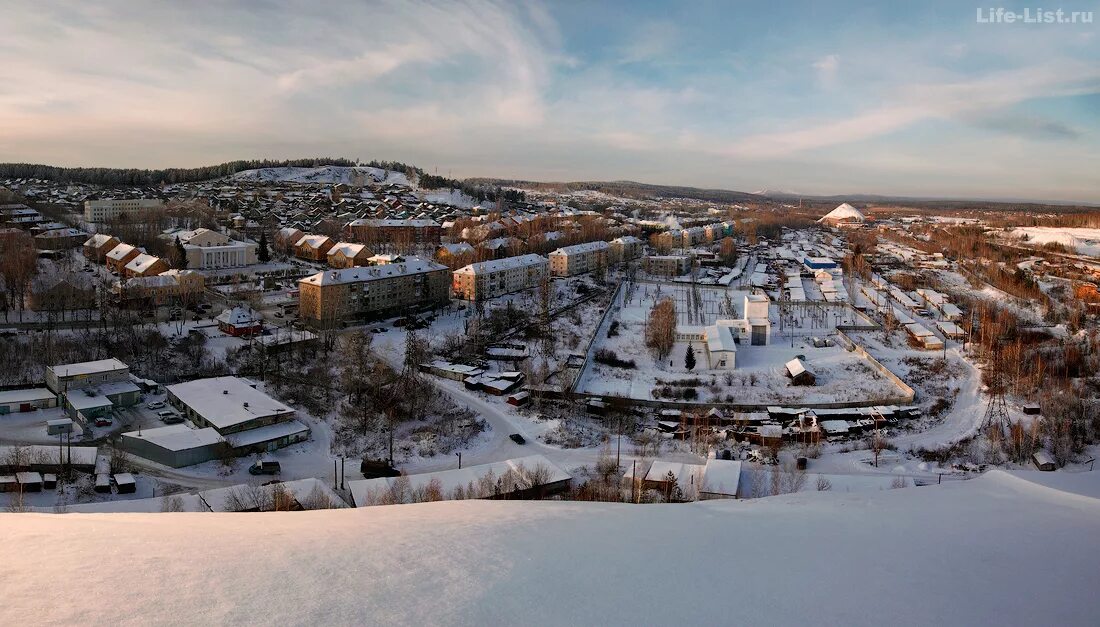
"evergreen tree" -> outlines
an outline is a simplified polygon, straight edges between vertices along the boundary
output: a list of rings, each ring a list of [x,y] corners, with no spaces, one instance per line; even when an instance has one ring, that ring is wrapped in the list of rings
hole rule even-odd
[[[693,370],[696,365],[696,361],[693,348],[690,342],[686,350],[685,359],[685,365],[686,369],[690,371]]]
[[[266,236],[266,231],[262,231],[259,240],[258,257],[259,263],[267,263],[270,259],[270,252]]]
[[[178,267],[181,269],[186,269],[188,264],[186,253],[186,250],[183,245],[178,236],[175,239],[175,245]]]

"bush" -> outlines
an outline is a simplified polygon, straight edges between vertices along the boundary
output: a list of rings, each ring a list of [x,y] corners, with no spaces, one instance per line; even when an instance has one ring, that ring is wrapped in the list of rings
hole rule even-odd
[[[628,360],[620,359],[616,353],[609,349],[598,349],[594,355],[594,360],[598,363],[618,368],[629,369],[636,369],[636,362],[633,360]]]

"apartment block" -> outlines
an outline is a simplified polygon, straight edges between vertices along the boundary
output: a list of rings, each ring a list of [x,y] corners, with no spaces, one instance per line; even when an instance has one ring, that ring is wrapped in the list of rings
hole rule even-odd
[[[597,241],[563,247],[549,253],[549,264],[551,275],[560,277],[577,275],[591,272],[600,268],[606,268],[608,263],[609,243],[601,241]]]
[[[539,285],[549,271],[549,264],[547,258],[534,254],[518,256],[470,264],[454,272],[452,283],[453,292],[456,297],[468,300],[485,300]]]
[[[412,256],[403,262],[377,266],[327,270],[299,280],[299,305],[301,318],[312,326],[326,328],[348,319],[365,319],[402,312],[415,308],[445,305],[449,301],[450,271],[446,266]]]

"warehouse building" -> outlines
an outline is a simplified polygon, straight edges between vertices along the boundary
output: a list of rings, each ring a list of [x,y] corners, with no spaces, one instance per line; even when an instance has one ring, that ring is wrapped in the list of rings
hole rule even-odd
[[[151,429],[123,433],[121,439],[122,446],[126,451],[169,467],[178,468],[202,463],[216,459],[225,454],[228,448],[225,438],[212,428],[193,429],[184,423]]]

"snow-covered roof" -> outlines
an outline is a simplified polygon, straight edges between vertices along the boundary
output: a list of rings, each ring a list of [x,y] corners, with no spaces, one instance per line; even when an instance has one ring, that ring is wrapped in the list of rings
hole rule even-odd
[[[866,220],[864,214],[848,203],[843,203],[818,220],[818,222],[831,221],[857,221],[861,222]]]
[[[245,380],[237,377],[225,376],[197,380],[168,386],[169,393],[178,399],[216,428],[222,429],[263,417],[292,413],[294,410],[253,387]]]
[[[321,247],[325,242],[330,240],[329,237],[322,235],[305,235],[294,244],[297,246],[302,246],[317,249]]]
[[[470,264],[455,271],[456,274],[480,274],[496,272],[502,270],[533,266],[544,265],[548,263],[547,259],[537,254],[526,254],[519,256],[481,262]]]
[[[792,377],[796,377],[804,373],[809,372],[809,370],[801,359],[795,358],[785,363],[785,366],[787,370]]]
[[[604,241],[588,242],[559,248],[550,253],[552,255],[569,255],[580,254],[602,250],[608,250],[609,244]]]
[[[738,495],[738,490],[741,471],[741,462],[734,460],[725,460],[710,458],[705,465],[702,491],[711,494],[717,494],[734,496]]]
[[[104,234],[99,234],[97,233],[84,242],[84,246],[98,248],[104,245],[114,237],[112,235]]]
[[[491,473],[498,478],[510,471],[516,472],[521,466],[529,471],[541,466],[547,468],[550,472],[544,483],[550,484],[571,479],[570,475],[540,454],[497,462],[470,466],[460,469],[433,472],[407,476],[410,488],[414,490],[426,485],[434,479],[438,481],[445,499],[449,497],[457,486],[466,487]],[[390,489],[395,479],[394,477],[351,481],[347,483],[355,505],[361,507],[368,504],[372,495],[380,494]]]
[[[153,266],[156,262],[160,261],[160,258],[149,254],[142,253],[137,256],[128,263],[126,264],[125,268],[131,272],[140,273],[144,272]]]
[[[327,285],[364,282],[402,276],[418,274],[443,270],[447,270],[447,267],[418,257],[407,257],[403,262],[380,265],[323,271],[300,280],[300,282],[312,285]]]
[[[329,257],[338,254],[342,254],[346,257],[354,257],[363,252],[366,248],[365,244],[361,244],[346,242],[337,242],[328,252]]]
[[[143,429],[140,433],[136,431],[123,433],[124,438],[147,441],[167,450],[177,452],[221,443],[226,440],[213,428],[209,427],[198,429],[194,429],[185,424],[179,424],[149,429]]]
[[[258,312],[245,305],[240,305],[224,311],[215,319],[219,322],[227,324],[231,326],[238,327],[255,326],[262,323],[262,315]]]
[[[116,261],[120,261],[132,252],[136,250],[134,246],[124,243],[120,243],[113,248],[107,253],[107,257]]]
[[[51,367],[57,377],[86,376],[120,370],[128,369],[127,365],[119,360],[114,358],[69,364],[56,365]]]
[[[32,388],[26,389],[8,390],[0,391],[0,404],[30,403],[43,401],[51,399],[55,396],[48,388]]]
[[[737,346],[731,325],[715,325],[706,327],[704,332],[708,350],[712,353],[719,352],[737,352]]]
[[[226,439],[234,449],[263,443],[307,432],[311,429],[297,420],[290,420],[227,435]]]
[[[453,255],[470,253],[474,253],[474,248],[469,243],[463,242],[458,243],[441,244],[440,248],[444,250],[449,254]]]

